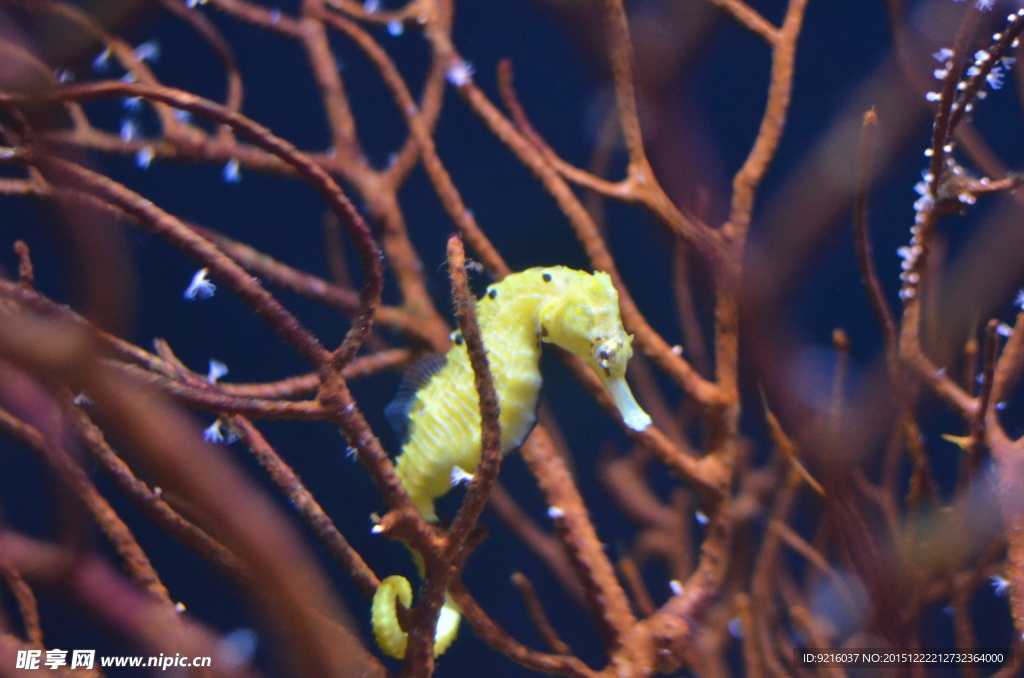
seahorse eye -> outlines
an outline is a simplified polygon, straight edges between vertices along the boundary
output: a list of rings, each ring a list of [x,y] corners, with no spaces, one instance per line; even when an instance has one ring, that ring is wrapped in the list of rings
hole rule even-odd
[[[552,278],[552,276],[548,273],[543,273],[542,278],[544,282],[551,282]]]

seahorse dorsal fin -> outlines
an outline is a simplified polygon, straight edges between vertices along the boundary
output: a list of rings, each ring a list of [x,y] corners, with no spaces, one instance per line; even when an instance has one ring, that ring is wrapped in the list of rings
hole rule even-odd
[[[393,401],[384,409],[385,417],[403,446],[408,440],[409,436],[408,424],[410,409],[417,393],[436,374],[447,365],[447,357],[443,354],[430,354],[416,361],[405,373]]]

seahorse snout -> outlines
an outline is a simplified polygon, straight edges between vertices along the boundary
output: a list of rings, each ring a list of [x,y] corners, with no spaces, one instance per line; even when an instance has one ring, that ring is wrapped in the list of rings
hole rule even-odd
[[[651,423],[651,419],[636,402],[625,379],[626,366],[633,353],[631,343],[631,336],[621,332],[621,336],[610,338],[604,337],[595,342],[592,353],[593,360],[599,368],[597,371],[621,413],[627,427],[633,430],[642,431]]]
[[[635,431],[644,431],[652,422],[650,416],[641,408],[634,398],[624,376],[625,375],[602,377],[604,383],[621,414],[626,427]]]

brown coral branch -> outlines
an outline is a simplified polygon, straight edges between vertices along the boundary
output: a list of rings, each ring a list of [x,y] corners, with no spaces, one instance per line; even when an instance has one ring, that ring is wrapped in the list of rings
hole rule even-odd
[[[211,243],[197,234],[176,218],[141,196],[104,176],[70,162],[49,156],[42,156],[35,160],[44,172],[114,204],[135,216],[143,227],[164,238],[206,267],[261,315],[268,324],[298,350],[315,367],[330,359],[320,342],[303,327],[295,317],[246,272]]]
[[[239,397],[265,399],[279,399],[296,397],[316,391],[320,384],[320,376],[314,372],[267,383],[239,383],[217,382],[217,388],[223,393]],[[344,367],[341,373],[342,378],[349,382],[370,376],[389,369],[401,370],[412,362],[413,354],[407,349],[388,349],[358,357]]]
[[[900,349],[901,357],[906,365],[912,368],[918,379],[932,389],[934,393],[963,417],[968,418],[976,413],[978,405],[977,399],[971,396],[948,375],[945,368],[940,368],[923,353],[918,343],[907,329],[908,321],[905,309],[901,333]]]
[[[401,8],[394,10],[389,10],[378,8],[372,10],[362,3],[352,0],[328,0],[329,5],[351,17],[371,23],[382,24],[418,19],[425,10],[423,0],[410,0]]]
[[[680,487],[673,491],[670,503],[663,503],[650,486],[645,476],[648,455],[640,447],[627,457],[606,458],[599,464],[599,477],[622,512],[643,528],[635,540],[631,552],[641,566],[651,557],[663,559],[668,568],[671,579],[682,580],[692,573],[694,556],[691,542],[692,506],[688,496]],[[634,598],[638,603],[647,593],[641,590],[639,598],[634,591]],[[622,571],[625,558],[619,561]]]
[[[348,314],[358,311],[361,303],[359,293],[288,265],[250,246],[215,231],[192,224],[188,226],[213,242],[225,253],[247,270],[255,274],[268,283],[307,297]],[[400,332],[409,338],[433,345],[437,340],[433,334],[425,332],[422,321],[403,309],[381,304],[376,313],[375,322]],[[443,334],[447,340],[447,330]]]
[[[518,537],[523,544],[545,563],[565,593],[581,604],[586,603],[583,588],[576,576],[563,543],[554,536],[539,527],[500,483],[496,482],[490,494],[490,504],[509,530]]]
[[[707,0],[712,4],[726,11],[734,17],[736,21],[754,33],[758,35],[768,44],[773,46],[780,38],[780,30],[766,20],[755,10],[741,0]]]
[[[989,402],[994,404],[1002,401],[1013,390],[1024,371],[1024,312],[1017,315],[1010,335],[1002,349],[995,366],[992,378],[992,390]]]
[[[657,381],[656,375],[649,361],[642,355],[631,358],[628,368],[627,377],[639,403],[651,417],[653,423],[677,446],[690,456],[697,457],[698,453],[691,445],[677,416],[669,404],[664,391]]]
[[[344,667],[362,671],[367,675],[383,675],[383,667],[351,637],[339,637],[337,627],[324,624],[324,618],[336,618],[337,602],[318,568],[277,508],[245,478],[216,446],[206,445],[187,417],[149,390],[143,389],[104,367],[93,354],[94,341],[87,331],[63,320],[42,318],[30,313],[11,314],[0,326],[0,349],[7,358],[46,378],[78,383],[90,393],[103,417],[122,436],[123,446],[142,457],[158,483],[189,501],[204,524],[215,527],[225,546],[245,562],[261,586],[254,590],[269,621],[291,651],[289,658],[298,672],[316,677],[333,675]]]
[[[423,89],[421,109],[417,110],[404,80],[390,57],[365,30],[334,12],[326,11],[322,2],[309,1],[304,7],[307,22],[323,23],[346,34],[370,60],[387,86],[402,115],[408,120],[415,118],[403,146],[394,156],[390,167],[378,172],[370,168],[357,152],[340,153],[342,157],[353,156],[345,164],[346,178],[353,183],[367,201],[367,209],[379,226],[381,242],[403,296],[403,304],[431,340],[436,351],[448,348],[448,329],[437,313],[426,286],[422,263],[410,240],[396,193],[425,149],[428,172],[442,191],[454,192],[454,187],[443,175],[444,169],[436,159],[430,136],[439,114],[444,90],[444,69],[440,59],[435,55]],[[307,38],[307,46],[313,66],[320,79],[333,82],[336,70],[330,53],[314,47]],[[336,90],[345,95],[339,81],[337,85],[322,86],[329,111],[338,108]],[[330,113],[329,117],[336,121],[342,113]]]
[[[1000,64],[1002,59],[1010,50],[1014,42],[1024,31],[1024,14],[1019,11],[1010,15],[1006,26],[984,51],[987,57],[981,58],[975,55],[974,60],[977,67],[976,72],[968,71],[964,89],[957,89],[958,99],[950,105],[948,124],[940,128],[944,135],[941,146],[948,142],[964,115],[969,112],[969,106],[978,99],[978,94],[985,85],[989,74]],[[943,161],[942,149],[936,149],[933,159],[933,170]],[[937,178],[934,186],[938,187]]]
[[[644,582],[640,571],[633,559],[627,556],[619,559],[618,569],[632,597],[641,618],[647,618],[655,613],[656,608]]]
[[[247,23],[297,39],[301,38],[302,32],[300,21],[278,10],[273,10],[245,0],[210,0],[209,4],[221,11]]]
[[[973,652],[977,647],[977,639],[969,608],[970,598],[974,591],[961,576],[953,577],[951,603],[953,611],[954,632],[958,651],[965,653]],[[961,674],[966,678],[979,678],[978,666],[965,661],[960,664]]]
[[[66,546],[47,543],[8,529],[0,531],[0,550],[8,562],[19,570],[23,576],[30,580],[45,582],[51,582],[67,576],[74,562],[74,552]]]
[[[217,387],[221,392],[238,397],[272,400],[294,398],[315,392],[321,384],[320,376],[316,373],[307,373],[272,382],[258,383],[234,383],[218,382]],[[381,360],[378,353],[358,358],[347,366],[343,372],[343,377],[348,380],[377,372],[376,365]],[[395,357],[397,365],[408,363],[408,352],[403,349],[395,349],[393,354],[383,356],[384,360]],[[352,371],[348,369],[354,366],[358,369]]]
[[[605,33],[609,46],[611,66],[622,133],[629,156],[626,180],[638,200],[647,207],[675,232],[707,254],[702,243],[708,240],[713,240],[716,234],[706,225],[694,216],[686,214],[673,203],[656,177],[646,155],[637,107],[633,70],[633,49],[626,12],[622,0],[605,0]]]
[[[778,519],[774,519],[769,522],[769,530],[783,540],[787,545],[806,559],[817,569],[832,580],[850,610],[857,610],[856,599],[850,591],[846,582],[842,577],[817,549],[786,524]]]
[[[145,61],[137,56],[130,44],[110,34],[91,16],[81,9],[69,3],[52,0],[3,0],[4,4],[15,7],[22,11],[33,13],[45,13],[62,18],[72,23],[91,38],[104,44],[109,53],[134,79],[147,84],[156,85],[158,81]],[[170,106],[157,102],[154,107],[165,134],[171,138],[181,138],[182,124],[176,119]],[[79,110],[74,110],[75,103],[71,101],[72,110],[69,111],[73,120],[78,124],[85,123],[84,114]]]
[[[764,678],[764,663],[757,633],[757,626],[754,620],[754,616],[751,606],[750,596],[743,592],[739,592],[734,595],[734,602],[743,632],[741,642],[743,651],[745,675],[751,678]]]
[[[25,65],[34,72],[37,80],[50,86],[56,82],[56,78],[50,69],[32,53],[8,40],[0,40],[0,56],[6,61],[12,60]],[[28,83],[22,82],[17,84],[24,88]]]
[[[222,640],[213,631],[170,608],[158,604],[139,592],[111,568],[97,558],[91,557],[78,561],[68,574],[67,583],[74,598],[106,625],[152,653],[180,653],[190,656],[215,656]],[[247,664],[239,666],[222,661],[218,667],[210,666],[211,675],[221,678],[260,678]]]
[[[19,259],[18,274],[18,284],[22,287],[31,289],[34,282],[34,276],[33,267],[28,246],[23,240],[17,240],[14,245],[14,250]]]
[[[864,113],[858,157],[858,172],[857,187],[854,199],[854,217],[853,224],[858,265],[863,282],[883,336],[884,343],[888,351],[895,357],[897,332],[894,319],[875,268],[868,219],[868,198],[874,161],[874,154],[878,129],[878,114],[872,109]]]
[[[62,318],[78,326],[93,329],[90,322],[72,311],[66,306],[55,303],[37,292],[0,279],[0,295],[44,315]],[[162,359],[108,333],[97,331],[97,336],[111,355],[125,362],[140,365],[151,371],[170,376],[174,373]]]
[[[779,617],[777,603],[777,592],[774,584],[780,568],[780,541],[778,533],[769,531],[762,540],[761,547],[754,561],[750,587],[752,608],[750,612],[750,624],[744,626],[744,639],[751,638],[752,644],[759,645],[759,653],[769,674],[776,676],[787,675],[779,663],[776,645],[772,637],[771,630],[779,626]],[[800,474],[793,470],[780,473],[781,488],[777,491],[771,517],[772,522],[784,523],[788,519],[802,481]]]
[[[621,0],[604,0],[604,25],[606,39],[608,43],[620,123],[624,140],[629,158],[629,172],[641,176],[640,182],[653,180],[653,172],[647,159],[639,120],[634,82],[633,50],[626,11]]]
[[[201,379],[187,383],[182,381],[183,376],[199,377],[187,369],[176,368],[162,359],[107,333],[97,331],[97,335],[121,362],[111,361],[110,366],[132,375],[141,382],[156,386],[192,405],[219,412],[246,412],[260,417],[275,418],[316,419],[325,417],[325,411],[313,402],[282,403],[281,398],[293,397],[315,391],[321,384],[320,374],[312,373],[288,378],[275,382],[256,384],[206,383]],[[357,358],[342,369],[341,375],[345,380],[358,379],[385,369],[389,369],[409,363],[410,355],[407,349],[393,349]],[[58,315],[84,326],[93,327],[84,318],[32,291],[0,280],[0,293],[44,313]]]
[[[357,137],[356,124],[335,57],[331,51],[325,26],[319,17],[323,12],[323,0],[304,0],[301,6],[302,18],[300,22],[301,40],[321,95],[331,133],[333,149],[347,162],[351,162],[361,154]]]
[[[359,293],[330,283],[276,260],[252,247],[229,238],[214,230],[192,223],[185,223],[215,244],[226,254],[247,269],[257,273],[260,279],[350,314],[359,309]],[[110,212],[117,219],[138,220],[110,203],[103,202],[94,196],[64,187],[50,185],[29,179],[0,179],[0,195],[24,195],[55,201],[85,202],[91,207]],[[382,305],[377,312],[375,321],[405,335],[437,347],[436,338],[424,331],[423,324],[409,313],[393,306]],[[446,341],[446,328],[443,335]]]
[[[637,443],[642,445],[654,453],[656,457],[679,477],[691,483],[706,496],[715,498],[721,496],[728,482],[729,470],[720,459],[714,456],[706,456],[700,459],[695,459],[678,447],[661,432],[650,425],[647,429],[633,436]]]
[[[137,137],[125,142],[119,134],[94,128],[69,130],[61,129],[41,132],[40,139],[56,147],[71,147],[124,155],[134,155],[141,151],[152,152],[154,160],[169,160],[190,163],[223,163],[236,160],[241,168],[287,177],[299,176],[294,169],[274,155],[255,145],[204,134],[197,127],[189,126],[190,137],[186,140],[155,137]],[[310,151],[306,154],[316,164],[328,172],[338,173],[342,170],[340,160],[327,153]]]
[[[985,441],[990,448],[997,465],[1000,506],[1007,539],[1006,577],[1010,582],[1010,602],[1012,616],[1017,633],[1024,636],[1024,438],[1013,441],[1009,439],[1000,423],[995,403],[999,402],[1020,377],[1024,355],[1024,313],[1021,313],[999,359],[991,370],[991,390],[989,405],[984,413],[984,427]]]
[[[901,295],[904,299],[900,344],[900,353],[939,395],[956,404],[962,416],[969,419],[976,412],[977,402],[965,403],[961,393],[957,393],[952,383],[938,382],[928,377],[933,370],[920,346],[921,301],[920,280],[927,267],[935,229],[940,217],[960,209],[962,193],[951,179],[951,167],[947,161],[952,148],[949,141],[962,117],[975,103],[988,75],[999,65],[1004,54],[1024,30],[1024,14],[1014,13],[1009,16],[1007,25],[987,49],[977,52],[968,71],[963,71],[977,13],[977,8],[968,12],[946,65],[942,88],[938,95],[938,107],[933,124],[929,171],[927,179],[928,192],[917,205],[912,252],[909,269],[904,275],[905,283]]]
[[[976,467],[980,460],[983,442],[985,421],[989,408],[994,404],[991,400],[995,384],[995,374],[999,340],[998,336],[999,320],[992,319],[987,323],[985,335],[985,342],[981,372],[979,376],[981,380],[978,397],[978,411],[970,423],[970,432],[972,440],[970,449],[973,459],[972,465]]]
[[[673,254],[673,289],[679,323],[684,341],[685,350],[691,363],[701,375],[711,374],[711,365],[708,350],[696,309],[693,285],[691,281],[692,268],[690,258],[691,250],[680,237],[676,241]]]
[[[532,583],[527,576],[520,572],[516,572],[511,575],[511,582],[516,587],[520,594],[528,614],[535,627],[551,651],[560,655],[571,655],[571,649],[559,636],[551,624],[545,612]]]
[[[178,379],[150,372],[134,366],[113,362],[111,366],[140,384],[155,386],[181,402],[190,406],[220,413],[234,414],[264,419],[322,420],[329,415],[329,411],[318,402],[314,400],[291,401],[229,395],[216,387],[183,382]]]
[[[578,678],[596,678],[599,674],[588,667],[578,658],[571,656],[546,654],[529,649],[513,638],[481,609],[460,580],[451,584],[451,592],[467,620],[471,623],[476,634],[493,648],[521,665],[541,672]]]
[[[234,416],[232,422],[242,435],[242,439],[265,470],[335,558],[341,564],[367,596],[372,596],[380,581],[362,558],[350,545],[302,482],[298,476],[284,461],[251,422],[241,416]]]
[[[336,183],[322,168],[288,142],[275,136],[264,127],[241,115],[215,103],[172,88],[107,81],[100,83],[59,88],[48,94],[52,99],[60,101],[78,101],[111,96],[139,96],[162,102],[233,127],[235,131],[291,165],[300,176],[318,190],[345,226],[359,253],[365,277],[361,298],[361,309],[356,315],[343,343],[331,357],[337,369],[353,358],[363,339],[370,330],[383,285],[383,272],[379,250],[367,225]],[[307,358],[313,358],[314,351],[306,354]],[[139,210],[125,209],[138,214]],[[306,350],[314,348],[307,345]]]
[[[372,37],[352,22],[334,14],[325,14],[324,18],[354,41],[372,61],[389,89],[405,119],[412,136],[420,148],[422,162],[438,196],[449,215],[475,254],[490,273],[500,280],[511,272],[504,260],[481,230],[472,214],[462,200],[461,195],[439,157],[437,153],[435,144],[419,110],[408,89],[393,63]],[[443,30],[441,26],[436,26],[435,31]]]
[[[790,0],[782,25],[772,46],[772,65],[767,102],[757,137],[744,164],[734,177],[729,221],[722,229],[729,239],[743,238],[748,229],[756,191],[778,146],[789,110],[797,39],[800,34],[807,0]]]
[[[241,582],[252,583],[242,563],[227,549],[205,531],[185,518],[161,498],[161,492],[151,488],[137,478],[128,465],[108,444],[101,429],[95,425],[80,407],[65,403],[65,409],[71,421],[99,464],[125,494],[145,513],[162,528],[190,548]]]
[[[465,100],[498,138],[506,144],[535,175],[553,197],[574,228],[595,269],[609,273],[618,292],[623,321],[628,330],[633,333],[636,344],[662,369],[691,395],[703,404],[714,404],[720,402],[722,395],[717,387],[701,378],[686,361],[672,351],[671,346],[650,326],[626,289],[616,269],[614,262],[592,220],[571,189],[530,142],[517,131],[514,127],[471,81],[458,88]],[[705,243],[704,251],[713,250],[718,246]]]
[[[464,251],[461,239],[453,235],[448,242],[447,251],[456,318],[465,343],[474,375],[475,386],[478,394],[481,419],[481,459],[467,490],[465,499],[447,534],[449,555],[452,556],[461,549],[486,505],[491,488],[499,472],[501,460],[501,432],[499,422],[500,407],[476,315],[476,302],[469,288]]]
[[[515,93],[511,60],[504,59],[498,65],[498,78],[499,92],[515,123],[515,127],[522,136],[558,175],[569,181],[607,197],[645,206],[670,229],[686,241],[693,243],[704,256],[711,258],[717,253],[720,243],[715,232],[691,215],[686,215],[672,203],[654,176],[645,156],[639,161],[631,160],[626,178],[618,182],[611,182],[572,165],[558,156],[533,127]],[[627,73],[625,65],[615,71],[616,80],[629,79],[622,96],[634,100],[631,69]],[[635,104],[626,104],[627,115],[635,116],[635,110],[631,114],[627,111],[635,108]],[[642,145],[638,125],[633,133]],[[625,58],[629,61],[627,44],[625,56],[619,54],[618,59]],[[527,165],[519,150],[509,144]]]
[[[800,477],[816,492],[822,496],[826,496],[824,488],[809,472],[800,460],[796,444],[785,431],[778,419],[769,407],[766,399],[764,405],[766,421],[769,427],[769,432],[776,449],[792,466],[793,470]]]
[[[551,516],[568,549],[574,566],[584,586],[590,608],[598,615],[598,623],[610,647],[618,647],[636,622],[627,597],[616,578],[613,567],[606,554],[590,520],[589,515],[575,484],[557,453],[547,432],[537,426],[522,446],[522,454],[545,496]]]
[[[394,472],[394,464],[360,411],[345,381],[339,373],[332,370],[328,373],[321,372],[322,385],[319,394],[319,402],[329,410],[330,420],[339,426],[351,446],[357,450],[359,460],[367,470],[383,496],[384,500],[396,515],[395,519],[404,529],[400,537],[419,550],[430,550],[435,546],[436,536],[413,505],[400,480]]]
[[[481,421],[481,456],[468,487],[464,501],[445,536],[443,552],[423,553],[426,572],[425,579],[414,614],[416,631],[410,633],[406,654],[406,671],[413,675],[428,675],[432,672],[434,637],[438,616],[447,589],[458,568],[468,555],[468,540],[487,502],[491,488],[499,472],[501,460],[501,434],[499,422],[499,403],[476,315],[476,301],[469,288],[463,244],[456,234],[447,241],[447,256],[456,318],[467,348],[479,402]]]
[[[712,600],[718,595],[728,566],[731,529],[728,512],[719,508],[709,523],[702,547],[698,567],[675,595],[652,616],[633,625],[619,649],[612,654],[609,667],[617,675],[631,678],[649,675],[653,670],[670,674],[686,662],[686,654],[694,642],[700,622]],[[648,648],[646,652],[638,652],[636,648]]]
[[[192,11],[180,0],[159,0],[165,9],[179,18],[190,26],[211,48],[218,56],[226,72],[227,85],[224,104],[227,109],[237,112],[241,110],[243,95],[243,84],[234,53],[230,43],[224,37],[209,18],[201,12]],[[230,128],[221,128],[225,132],[230,134]]]
[[[152,565],[127,526],[104,499],[82,469],[56,441],[49,440],[35,427],[19,419],[5,409],[0,409],[0,428],[8,435],[17,439],[43,456],[60,478],[75,494],[89,510],[123,561],[137,584],[155,598],[170,607],[171,601],[169,594]],[[5,371],[5,381],[16,377],[9,366]]]
[[[1024,450],[1020,444],[1011,442],[1004,434],[995,417],[994,409],[990,409],[987,421],[988,442],[997,463],[1000,505],[1007,541],[1006,576],[1010,583],[1010,604],[1012,618],[1017,634],[1024,636]]]
[[[439,117],[443,103],[446,83],[445,65],[439,56],[434,55],[421,95],[420,116],[429,131],[432,131]],[[386,181],[397,187],[403,184],[420,158],[420,148],[415,136],[411,132],[404,145],[396,154],[393,164],[383,173]]]
[[[17,567],[0,557],[0,573],[6,581],[9,588],[16,601],[27,640],[34,646],[38,648],[44,647],[43,636],[41,628],[37,603],[34,593],[22,576]]]

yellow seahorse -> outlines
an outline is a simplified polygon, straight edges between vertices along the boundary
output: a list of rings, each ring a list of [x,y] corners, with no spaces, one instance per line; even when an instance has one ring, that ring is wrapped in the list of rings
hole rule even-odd
[[[578,356],[594,370],[610,392],[628,428],[641,431],[651,423],[650,417],[638,406],[625,380],[626,365],[632,354],[632,337],[625,332],[620,317],[617,293],[606,273],[591,274],[559,266],[527,269],[490,286],[477,304],[478,319],[500,405],[501,452],[505,454],[521,445],[535,424],[541,379],[539,368],[542,341],[552,343]],[[426,358],[411,369],[386,415],[403,440],[402,450],[395,469],[411,499],[427,520],[435,521],[434,500],[448,492],[453,484],[475,472],[481,456],[481,417],[472,368],[460,333],[453,334],[454,344],[446,355]],[[399,625],[395,605],[411,606],[412,590],[406,578],[393,575],[383,580],[375,593],[372,608],[372,623],[379,646],[388,654],[403,659],[408,637]],[[446,597],[435,635],[434,656],[441,654],[455,638],[461,616],[453,601]]]

